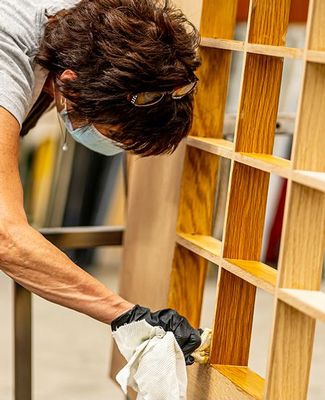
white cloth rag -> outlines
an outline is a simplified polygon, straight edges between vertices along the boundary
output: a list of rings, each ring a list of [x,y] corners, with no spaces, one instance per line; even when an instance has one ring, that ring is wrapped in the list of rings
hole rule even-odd
[[[125,394],[128,385],[138,393],[137,400],[186,400],[187,378],[185,359],[183,353],[172,332],[166,332],[160,327],[153,327],[144,320],[142,320],[120,327],[117,331],[113,332],[113,336],[121,353],[128,362],[126,366],[119,372],[116,378]]]

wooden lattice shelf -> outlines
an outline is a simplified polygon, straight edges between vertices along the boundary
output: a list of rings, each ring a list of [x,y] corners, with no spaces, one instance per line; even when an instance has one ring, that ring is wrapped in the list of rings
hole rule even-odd
[[[324,255],[325,191],[325,0],[310,0],[306,42],[304,49],[286,47],[285,39],[289,22],[290,0],[251,0],[246,39],[242,41],[233,40],[236,21],[237,0],[203,0],[201,27],[202,38],[200,51],[202,63],[192,136],[188,137],[181,192],[175,252],[170,285],[169,304],[187,317],[193,325],[199,326],[204,286],[208,262],[216,264],[219,268],[212,346],[209,366],[195,366],[190,369],[190,383],[189,400],[240,400],[244,399],[287,400],[306,400],[315,325],[316,319],[325,322],[325,294],[320,292],[321,274]],[[302,60],[304,69],[291,158],[287,160],[272,156],[284,59]],[[288,185],[278,271],[260,261],[270,174],[274,174],[287,180]],[[250,344],[256,289],[257,287],[274,295],[275,311],[267,374],[265,380],[248,368]],[[230,73],[232,51],[243,53],[243,71],[234,143],[223,139],[223,126]],[[223,240],[216,240],[212,235],[217,179],[221,157],[230,160],[231,168]]]

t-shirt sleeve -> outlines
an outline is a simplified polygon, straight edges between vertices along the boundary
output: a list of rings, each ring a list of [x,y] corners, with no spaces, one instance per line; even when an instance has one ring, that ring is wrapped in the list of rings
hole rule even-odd
[[[0,9],[0,106],[8,110],[17,120],[21,126],[31,106],[33,89],[35,80],[34,75],[31,53],[34,49],[33,44],[35,41],[35,13],[32,9],[32,4],[28,0],[26,6],[22,7],[21,1],[1,0]]]
[[[21,126],[31,105],[34,79],[34,75],[32,65],[29,57],[15,41],[9,37],[6,37],[5,40],[0,40],[0,106],[7,110],[16,118]],[[1,32],[1,36],[4,36],[4,32]]]

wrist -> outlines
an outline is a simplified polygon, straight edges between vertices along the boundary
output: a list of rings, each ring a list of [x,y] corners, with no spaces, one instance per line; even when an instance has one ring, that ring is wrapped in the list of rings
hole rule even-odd
[[[121,298],[120,299],[120,300],[116,302],[116,303],[113,308],[112,313],[111,319],[109,322],[110,326],[112,322],[113,321],[125,313],[129,311],[134,308],[135,305]]]

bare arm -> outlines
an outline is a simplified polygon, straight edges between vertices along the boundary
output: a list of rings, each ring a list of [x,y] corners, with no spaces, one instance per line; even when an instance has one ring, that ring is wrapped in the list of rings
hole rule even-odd
[[[0,107],[0,248],[0,269],[30,291],[48,300],[88,315],[100,321],[108,324],[119,315],[132,308],[133,305],[125,301],[76,265],[63,253],[49,242],[28,224],[23,205],[23,194],[18,167],[19,139],[19,124],[11,114]]]

